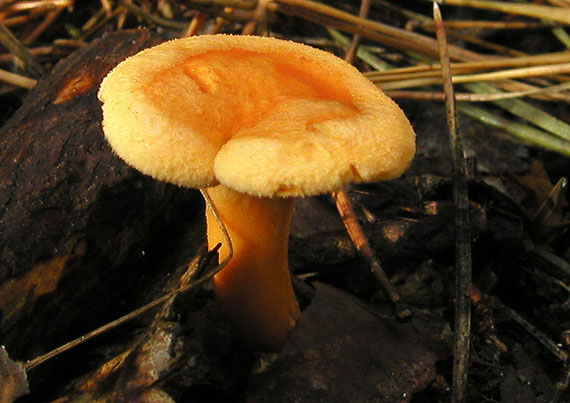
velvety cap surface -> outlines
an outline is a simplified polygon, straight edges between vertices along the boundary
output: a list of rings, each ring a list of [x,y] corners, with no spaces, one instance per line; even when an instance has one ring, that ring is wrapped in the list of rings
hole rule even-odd
[[[130,57],[110,72],[101,85],[99,97],[103,104],[103,130],[114,151],[130,165],[155,178],[188,187],[206,187],[220,183],[244,193],[263,196],[287,196],[316,194],[339,188],[347,182],[368,182],[393,178],[406,170],[415,152],[415,134],[400,108],[350,65],[331,54],[297,43],[270,38],[246,36],[206,35],[170,41]]]

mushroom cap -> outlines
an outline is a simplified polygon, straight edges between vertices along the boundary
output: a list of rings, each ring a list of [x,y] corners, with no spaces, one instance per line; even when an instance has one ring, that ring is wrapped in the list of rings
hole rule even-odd
[[[346,184],[390,179],[399,175],[407,168],[415,152],[415,135],[409,122],[400,108],[351,65],[327,52],[294,42],[264,37],[220,35],[206,35],[170,41],[143,51],[125,60],[112,70],[102,82],[98,96],[102,102],[104,133],[114,151],[130,165],[155,178],[188,187],[206,187],[222,184],[241,192],[259,196],[293,196],[318,194],[339,188]]]

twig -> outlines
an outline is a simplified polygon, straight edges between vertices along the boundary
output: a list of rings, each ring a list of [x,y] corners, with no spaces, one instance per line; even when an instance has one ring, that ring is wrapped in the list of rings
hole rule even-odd
[[[379,260],[371,248],[368,241],[359,224],[345,189],[334,192],[330,192],[333,198],[346,229],[359,254],[367,263],[376,279],[391,302],[395,304],[401,299],[396,289],[386,275],[382,268]]]
[[[224,260],[211,270],[203,275],[203,269],[209,264],[211,256],[215,255],[222,244],[218,244],[213,250],[209,251],[205,259],[198,259],[195,270],[191,266],[180,279],[180,287],[129,313],[116,320],[102,326],[45,354],[28,361],[23,364],[23,368],[27,371],[56,356],[72,348],[109,331],[145,313],[151,309],[164,303],[177,295],[186,291],[210,279],[227,265],[233,256],[233,246],[226,227],[219,217],[216,208],[206,190],[200,189],[201,192],[206,202],[206,208],[210,209],[213,216],[220,228],[228,249],[228,254]]]
[[[383,270],[379,260],[373,251],[359,223],[346,190],[344,188],[331,193],[348,234],[356,248],[359,254],[369,266],[372,273],[385,293],[392,303],[396,303],[401,299],[396,289],[390,281]],[[360,35],[356,34],[353,37],[345,54],[344,60],[349,63],[353,63],[360,40]],[[359,12],[359,17],[365,19],[370,6],[370,0],[362,0]]]
[[[151,309],[167,301],[175,296],[192,288],[204,282],[209,279],[223,267],[221,263],[214,271],[194,281],[192,281],[133,311],[121,317],[71,341],[54,349],[43,355],[39,356],[32,360],[26,361],[23,365],[24,369],[27,371],[60,354],[85,342],[109,331],[145,313]]]
[[[439,46],[440,62],[442,69],[443,87],[446,98],[446,112],[450,138],[453,167],[454,200],[455,208],[456,255],[455,314],[454,353],[453,380],[452,402],[463,402],[466,397],[470,350],[471,308],[470,299],[467,292],[471,281],[471,246],[469,204],[467,182],[467,169],[464,154],[462,138],[458,129],[457,112],[455,106],[454,92],[447,50],[447,42],[441,14],[437,3],[433,2],[434,23]]]
[[[348,49],[345,54],[344,60],[352,65],[356,55],[356,51],[360,44],[361,39],[361,35],[355,34],[353,36]],[[367,17],[370,6],[370,0],[362,0],[359,11],[359,17],[364,19]]]

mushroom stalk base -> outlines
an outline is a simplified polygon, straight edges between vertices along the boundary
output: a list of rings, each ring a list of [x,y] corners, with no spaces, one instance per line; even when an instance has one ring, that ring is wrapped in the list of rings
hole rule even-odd
[[[216,295],[222,307],[236,326],[240,328],[247,342],[262,350],[278,350],[282,347],[289,332],[294,325],[300,314],[291,283],[288,264],[287,249],[290,223],[294,205],[294,198],[273,198],[249,196],[235,191],[223,185],[207,189],[219,216],[224,223],[231,239],[233,248],[233,257],[225,268],[214,277],[214,284]],[[220,260],[224,259],[229,253],[221,231],[208,208],[206,212],[208,247],[212,248],[221,242]]]

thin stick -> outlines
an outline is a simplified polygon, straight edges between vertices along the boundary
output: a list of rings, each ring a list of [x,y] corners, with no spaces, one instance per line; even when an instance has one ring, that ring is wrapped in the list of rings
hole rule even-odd
[[[361,39],[361,35],[355,34],[352,38],[350,45],[345,55],[344,60],[352,65],[356,55],[356,51],[360,44]],[[370,6],[370,0],[362,0],[361,5],[359,11],[359,17],[364,19],[367,17]]]
[[[370,246],[368,240],[362,230],[351,204],[346,190],[342,189],[331,193],[346,229],[359,254],[368,264],[372,273],[391,302],[395,304],[401,299],[395,287],[390,281],[383,270],[379,260]]]
[[[456,270],[454,357],[452,402],[456,403],[463,402],[466,397],[469,362],[471,315],[471,307],[468,289],[471,282],[471,255],[470,226],[467,172],[462,139],[458,127],[457,111],[455,105],[454,91],[451,76],[451,72],[447,50],[447,42],[441,14],[437,4],[434,0],[433,5],[434,22],[436,34],[439,46],[440,62],[442,67],[443,89],[446,96],[446,112],[450,138],[453,167],[453,173],[456,238]]]
[[[217,224],[221,230],[228,249],[228,254],[226,258],[221,264],[222,268],[226,266],[229,262],[233,256],[233,247],[231,239],[225,225],[219,216],[217,209],[214,203],[210,197],[206,189],[200,189],[201,194],[205,200],[207,208],[209,209],[213,216]]]
[[[359,254],[369,266],[372,273],[387,296],[390,300],[394,304],[401,299],[395,287],[390,281],[383,270],[379,260],[370,246],[369,242],[360,225],[356,216],[346,189],[344,188],[331,193],[348,234],[356,248]],[[344,58],[348,63],[353,63],[360,40],[360,35],[354,35]],[[362,0],[359,13],[359,18],[366,18],[370,5],[370,0]]]
[[[233,256],[233,247],[226,227],[220,218],[213,203],[206,190],[200,189],[202,195],[216,222],[219,225],[228,248],[228,254],[226,258],[213,269],[209,271],[198,279],[191,279],[184,285],[127,314],[116,320],[104,325],[45,354],[23,363],[23,368],[27,371],[56,356],[91,339],[109,331],[143,314],[153,308],[169,300],[177,295],[205,282],[210,279],[227,265]],[[221,245],[217,245],[209,254],[216,253]],[[197,272],[201,269],[198,267]]]
[[[220,263],[213,272],[211,272],[197,280],[192,281],[185,285],[180,287],[173,291],[127,314],[116,320],[102,326],[82,336],[54,349],[49,352],[34,359],[28,361],[23,364],[24,369],[27,371],[60,354],[87,341],[111,330],[143,314],[153,308],[167,301],[171,298],[196,286],[204,282],[209,279],[224,266]]]

